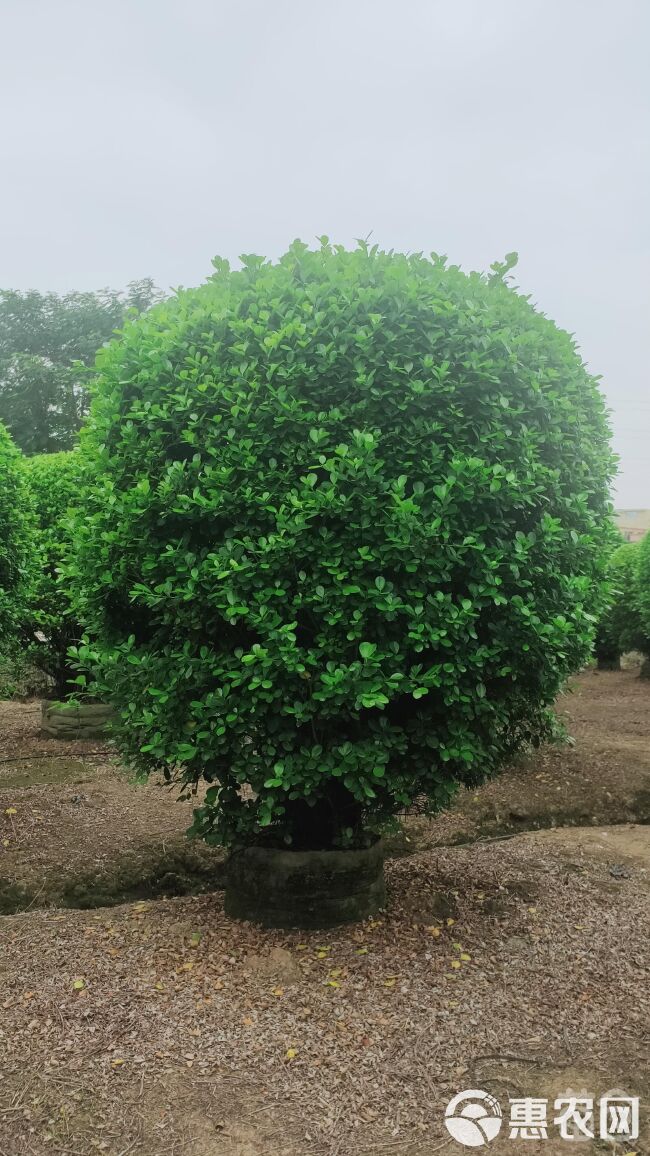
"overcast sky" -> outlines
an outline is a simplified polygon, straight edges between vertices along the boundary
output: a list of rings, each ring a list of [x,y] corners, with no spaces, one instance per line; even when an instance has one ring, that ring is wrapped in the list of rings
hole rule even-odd
[[[48,291],[120,286],[149,274],[162,287],[199,284],[210,271],[210,256],[254,251],[276,257],[296,235],[309,242],[324,232],[344,244],[369,233],[384,247],[443,252],[465,268],[485,269],[513,248],[521,255],[516,279],[546,313],[575,334],[592,371],[602,375],[622,463],[616,498],[620,507],[650,506],[650,396],[648,367],[650,168],[650,4],[644,0],[294,0],[0,0],[0,286]]]

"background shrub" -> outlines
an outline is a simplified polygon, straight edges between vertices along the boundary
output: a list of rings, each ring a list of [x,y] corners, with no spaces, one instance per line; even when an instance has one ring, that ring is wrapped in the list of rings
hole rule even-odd
[[[47,697],[51,692],[51,683],[41,670],[36,667],[27,649],[11,646],[6,652],[0,653],[0,700],[40,698]]]
[[[603,598],[603,552],[610,535],[608,483],[613,469],[603,400],[570,339],[502,280],[507,264],[490,276],[468,275],[438,259],[323,246],[313,253],[297,241],[276,265],[246,256],[239,272],[217,259],[213,281],[153,309],[98,355],[99,380],[85,449],[89,494],[78,523],[74,578],[81,613],[94,639],[81,656],[96,663],[106,692],[122,709],[122,748],[137,767],[212,782],[194,830],[227,843],[257,838],[263,829],[298,846],[354,842],[398,811],[423,797],[431,811],[446,805],[459,783],[477,784],[522,745],[548,733],[550,705],[565,677],[588,659]]]
[[[640,619],[640,627],[645,645],[637,647],[646,655],[646,660],[642,666],[641,673],[643,677],[650,678],[650,542],[650,533],[647,533],[638,546],[635,574],[636,582],[636,602]]]
[[[15,647],[21,624],[24,620],[30,592],[30,585],[35,566],[32,518],[22,456],[13,443],[5,428],[0,423],[0,654],[5,655]]]
[[[639,602],[638,573],[640,543],[624,543],[614,550],[607,564],[607,575],[611,588],[610,596],[611,604],[599,622],[596,639],[595,652],[600,668],[618,669],[620,655],[636,649],[644,654],[650,653],[650,633],[644,629]]]
[[[72,689],[68,681],[76,676],[66,652],[80,638],[80,630],[72,611],[65,584],[58,582],[58,571],[70,547],[69,508],[78,499],[80,482],[79,455],[77,451],[37,455],[26,459],[27,476],[36,517],[38,569],[31,601],[29,621],[31,644],[29,652],[34,665],[52,680],[51,695],[59,699],[69,696]]]

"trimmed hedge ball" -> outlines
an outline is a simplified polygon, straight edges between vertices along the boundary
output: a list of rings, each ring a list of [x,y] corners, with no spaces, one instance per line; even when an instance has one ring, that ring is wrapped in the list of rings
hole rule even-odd
[[[87,496],[76,527],[76,556],[70,572],[90,639],[82,652],[122,716],[121,748],[136,767],[211,784],[193,828],[210,840],[233,844],[265,838],[296,847],[358,845],[415,802],[432,812],[448,804],[459,784],[475,785],[502,766],[518,748],[549,734],[549,708],[566,676],[587,661],[604,599],[604,555],[610,536],[608,488],[613,469],[604,401],[571,339],[496,273],[467,275],[441,258],[335,247],[324,240],[316,252],[297,241],[276,264],[249,255],[236,272],[220,259],[210,282],[152,309],[98,356],[99,379],[85,448]]]

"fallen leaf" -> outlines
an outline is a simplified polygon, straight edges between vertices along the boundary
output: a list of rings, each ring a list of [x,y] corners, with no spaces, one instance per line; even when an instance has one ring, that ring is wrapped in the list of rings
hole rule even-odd
[[[79,991],[83,990],[85,987],[85,980],[82,978],[78,978],[74,980],[72,985],[73,989]]]
[[[9,816],[13,816],[13,815],[17,814],[17,809],[14,807],[10,807],[5,809],[5,814]]]
[[[470,954],[466,953],[461,953],[460,958],[463,961],[470,961],[472,957],[471,956]]]
[[[454,969],[458,969],[462,966],[461,965],[460,961],[456,960],[452,960],[454,961],[451,961],[451,967]]]
[[[287,1060],[293,1060],[296,1056],[298,1054],[297,1049],[293,1048],[288,1048],[285,1054]]]

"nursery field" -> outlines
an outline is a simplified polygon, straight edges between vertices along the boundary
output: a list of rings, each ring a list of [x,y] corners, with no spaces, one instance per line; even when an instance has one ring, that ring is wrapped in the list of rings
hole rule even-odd
[[[39,708],[36,702],[0,704],[0,1153],[4,1156],[106,1152],[111,1156],[295,1156],[417,1156],[461,1150],[443,1128],[446,1102],[461,1089],[487,1087],[507,1106],[508,1096],[555,1097],[572,1088],[598,1096],[613,1087],[641,1096],[642,1138],[632,1146],[585,1142],[582,1152],[647,1152],[650,999],[648,930],[650,909],[650,687],[632,670],[601,675],[589,669],[557,703],[573,743],[543,748],[476,792],[467,792],[438,820],[406,817],[387,864],[388,905],[378,918],[327,933],[265,931],[227,920],[222,909],[222,853],[184,840],[192,803],[178,803],[163,785],[128,783],[109,746],[38,738]],[[566,1141],[510,1140],[505,1127],[490,1151],[563,1153]]]

